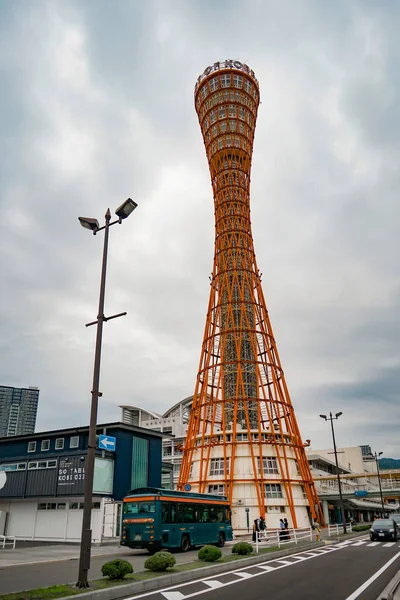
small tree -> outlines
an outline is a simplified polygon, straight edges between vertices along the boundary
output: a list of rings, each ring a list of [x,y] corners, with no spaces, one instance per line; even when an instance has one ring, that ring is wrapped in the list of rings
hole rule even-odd
[[[108,576],[112,580],[124,579],[125,575],[129,573],[133,573],[133,569],[131,564],[124,560],[120,559],[116,559],[105,563],[102,567],[102,572],[103,576]]]
[[[247,542],[237,542],[232,548],[232,553],[234,553],[240,555],[244,555],[251,554],[253,550],[252,545]]]
[[[154,571],[164,571],[168,568],[172,567],[176,564],[176,560],[174,556],[170,552],[164,551],[159,551],[145,561],[145,568]]]
[[[198,555],[199,560],[205,561],[208,562],[214,562],[220,559],[222,555],[222,553],[220,549],[214,546],[210,545],[206,545],[199,550]]]

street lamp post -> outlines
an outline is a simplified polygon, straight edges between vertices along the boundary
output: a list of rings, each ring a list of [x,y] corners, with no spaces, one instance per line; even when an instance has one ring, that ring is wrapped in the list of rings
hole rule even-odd
[[[334,417],[331,411],[328,418],[326,415],[319,415],[323,420],[331,422],[331,427],[333,443],[335,459],[337,470],[338,490],[339,488],[340,505],[342,518],[343,528],[343,533],[346,534],[347,532],[345,513],[344,508],[342,491],[338,460],[336,444],[333,421],[338,419],[343,413],[341,412],[336,413]]]
[[[378,452],[380,453],[375,452],[370,454],[375,458],[377,470],[378,479],[380,494],[381,503],[382,511],[382,518],[384,518],[385,509],[384,506],[384,502],[383,493],[382,489],[380,472],[378,458],[384,453],[382,452]]]
[[[127,218],[138,205],[132,200],[128,198],[116,211],[117,219],[112,222],[110,208],[105,215],[105,225],[101,227],[96,219],[91,218],[79,217],[79,221],[83,227],[92,231],[94,235],[104,229],[104,241],[98,314],[96,320],[85,325],[86,327],[97,324],[97,328],[91,400],[90,422],[89,426],[88,447],[85,465],[84,496],[82,527],[80,550],[79,569],[77,588],[88,588],[88,573],[90,566],[92,533],[91,528],[91,516],[95,460],[98,399],[102,395],[99,389],[103,322],[128,314],[124,312],[109,317],[105,317],[104,312],[105,291],[109,233],[109,227],[117,223],[122,223],[123,219]]]

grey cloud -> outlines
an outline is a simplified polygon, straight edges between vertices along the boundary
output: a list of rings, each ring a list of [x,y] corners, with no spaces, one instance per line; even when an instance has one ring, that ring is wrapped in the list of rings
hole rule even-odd
[[[0,380],[5,384],[40,386],[39,428],[87,423],[95,333],[83,325],[96,317],[102,238],[90,236],[78,226],[77,215],[102,217],[107,207],[114,208],[129,195],[140,203],[131,218],[111,231],[106,312],[128,311],[128,317],[106,324],[103,353],[101,419],[117,419],[119,403],[145,404],[160,412],[193,392],[208,299],[214,233],[212,195],[204,149],[193,103],[193,87],[198,74],[209,64],[223,58],[242,58],[257,71],[262,93],[256,135],[252,180],[252,223],[259,268],[278,346],[303,435],[313,439],[313,447],[326,446],[326,434],[317,415],[323,410],[346,408],[347,417],[339,425],[340,444],[369,443],[399,457],[398,433],[391,425],[396,408],[399,325],[398,162],[398,82],[397,6],[360,2],[217,2],[151,1],[147,3],[97,0],[65,3],[17,0],[2,7],[0,124],[2,133],[0,253],[3,267],[0,277],[1,342]],[[387,400],[378,400],[379,389]]]

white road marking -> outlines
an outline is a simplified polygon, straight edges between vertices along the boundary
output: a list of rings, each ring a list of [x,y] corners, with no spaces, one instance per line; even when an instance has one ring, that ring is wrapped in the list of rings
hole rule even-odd
[[[224,587],[225,584],[219,581],[215,580],[210,580],[208,581],[203,581],[200,583],[204,583],[204,584],[209,586],[212,589],[216,589],[222,587]]]
[[[240,577],[244,579],[251,578],[253,577],[253,574],[252,574],[245,572],[234,572],[233,574]]]
[[[216,583],[215,578],[215,574],[207,578],[195,580],[171,586],[162,590],[155,590],[147,592],[127,598],[126,600],[136,600],[157,594],[161,594],[167,600],[185,600],[211,591]],[[223,576],[233,574],[240,577],[234,580],[225,583],[217,582],[221,584],[219,587],[226,587],[237,583],[246,578],[251,578],[261,576],[266,573],[286,568],[298,562],[280,561],[287,563],[274,567],[267,563],[278,563],[277,559],[270,559],[270,560],[260,564],[249,565],[240,569],[224,572]],[[208,588],[188,594],[183,594],[177,591],[179,588],[183,588],[196,583],[202,583],[208,586]],[[303,551],[290,556],[291,559],[296,558],[301,555],[303,560],[309,560],[322,555],[309,552]],[[239,574],[255,567],[259,568],[261,572],[250,574],[248,573],[243,577]],[[331,549],[339,550],[342,549],[335,546]]]
[[[351,545],[354,547],[360,546],[365,544],[367,543],[366,539],[365,541],[359,541]]]
[[[391,547],[395,545],[397,543],[395,542],[390,542],[382,545],[384,546],[382,547]]]
[[[159,592],[168,600],[181,600],[186,597],[180,592],[178,591],[167,591],[165,592]]]
[[[394,556],[380,569],[357,589],[351,595],[346,598],[346,600],[356,600],[374,581],[400,557],[400,552]]]
[[[276,560],[275,562],[285,565],[289,565],[294,564],[292,561],[282,560]]]
[[[373,542],[366,545],[369,547],[374,547],[381,544],[379,543],[381,542]]]

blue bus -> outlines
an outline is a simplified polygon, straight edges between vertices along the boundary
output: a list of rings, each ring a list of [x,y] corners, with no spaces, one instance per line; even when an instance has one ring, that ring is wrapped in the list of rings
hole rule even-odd
[[[124,505],[122,519],[121,544],[134,549],[147,549],[151,554],[161,549],[180,549],[184,552],[197,545],[214,544],[220,547],[224,546],[225,542],[232,540],[231,514],[229,502],[226,497],[208,494],[201,494],[154,488],[140,488],[131,491],[124,499]]]

